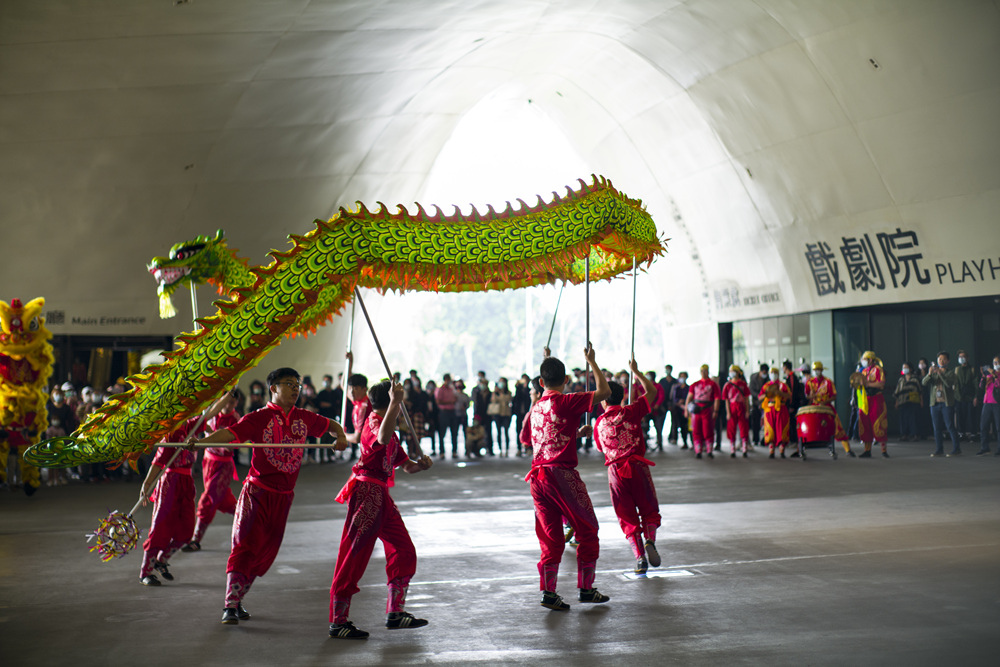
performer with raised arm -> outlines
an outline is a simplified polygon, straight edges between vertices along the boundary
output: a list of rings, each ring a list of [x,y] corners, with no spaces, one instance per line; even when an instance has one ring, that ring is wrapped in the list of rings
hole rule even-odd
[[[596,380],[596,390],[592,392],[563,393],[569,381],[563,362],[553,356],[545,358],[540,367],[541,382],[544,392],[529,413],[531,444],[533,449],[532,468],[527,476],[535,506],[535,529],[541,548],[541,558],[538,566],[543,607],[563,612],[571,607],[556,593],[558,569],[565,546],[563,527],[564,516],[574,530],[579,544],[577,550],[579,601],[585,603],[603,603],[611,599],[594,588],[596,561],[599,555],[598,522],[585,485],[576,469],[578,462],[576,444],[581,416],[593,409],[594,404],[610,396],[610,389],[603,373],[596,362],[594,349],[588,345],[585,354]]]
[[[349,504],[330,593],[330,637],[341,639],[363,639],[369,636],[368,632],[356,628],[349,618],[351,598],[359,591],[357,584],[367,567],[377,538],[383,542],[386,558],[388,593],[386,627],[390,629],[418,628],[429,623],[403,610],[409,582],[416,570],[416,552],[399,512],[389,493],[396,466],[409,473],[416,473],[432,467],[432,459],[425,455],[413,461],[400,446],[396,428],[405,392],[399,383],[384,380],[369,389],[368,396],[372,409],[361,427],[361,448],[359,461],[353,467],[351,477],[335,500]]]
[[[605,454],[612,503],[622,529],[636,557],[635,574],[645,574],[649,565],[659,567],[661,560],[655,546],[656,531],[661,521],[658,502],[649,467],[656,464],[645,458],[646,442],[641,426],[642,419],[650,413],[649,397],[657,394],[656,386],[650,378],[639,372],[636,361],[631,359],[630,368],[646,392],[630,405],[622,405],[625,389],[616,381],[609,382],[610,396],[603,401],[604,412],[597,419],[594,426],[594,442],[598,449]]]

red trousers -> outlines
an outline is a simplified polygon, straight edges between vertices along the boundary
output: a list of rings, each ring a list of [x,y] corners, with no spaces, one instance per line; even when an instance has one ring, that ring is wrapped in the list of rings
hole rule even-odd
[[[253,579],[266,573],[275,560],[281,544],[294,494],[269,491],[259,487],[247,480],[243,487],[237,503],[232,535],[232,547],[227,564],[227,573],[236,572]]]
[[[764,421],[764,444],[768,445],[772,449],[777,445],[783,448],[789,443],[789,416],[787,410],[783,409],[766,410],[763,415]]]
[[[749,430],[749,423],[747,415],[744,411],[730,411],[730,417],[727,422],[727,436],[731,444],[731,451],[736,452],[736,442],[737,434],[739,434],[742,446],[742,451],[747,451]]]
[[[584,589],[593,588],[596,563],[599,555],[598,522],[587,490],[576,469],[544,466],[533,468],[529,476],[531,492],[535,508],[535,528],[541,549],[541,558],[538,564],[541,590],[555,593],[559,566],[565,546],[563,527],[563,517],[574,528],[577,541],[578,587]]]
[[[152,497],[154,501],[151,527],[147,537],[142,546],[149,557],[144,560],[140,577],[150,574],[152,570],[152,560],[167,561],[174,552],[186,543],[194,527],[194,507],[195,487],[191,475],[165,470],[158,481]]]
[[[395,504],[389,495],[388,488],[378,483],[358,480],[348,501],[348,508],[330,591],[330,623],[341,623],[348,620],[351,597],[359,591],[358,584],[368,564],[377,539],[382,541],[386,557],[386,572],[388,583],[387,613],[402,611],[409,582],[416,570],[416,552],[404,523]]]
[[[655,541],[657,529],[661,523],[658,501],[648,465],[639,461],[632,460],[619,465],[612,465],[608,470],[611,499],[621,527],[637,558],[644,556],[644,540]]]
[[[712,451],[714,443],[714,420],[711,407],[703,409],[697,413],[692,415],[692,440],[695,453],[699,453],[703,451],[707,453]]]
[[[218,510],[228,514],[234,514],[236,507],[236,499],[230,487],[230,483],[235,473],[235,465],[232,459],[206,457],[202,462],[204,490],[199,499],[196,512],[197,520],[192,541],[201,541],[208,526]]]

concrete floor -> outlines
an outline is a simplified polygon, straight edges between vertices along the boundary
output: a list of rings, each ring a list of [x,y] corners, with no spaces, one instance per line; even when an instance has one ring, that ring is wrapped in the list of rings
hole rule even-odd
[[[582,457],[580,468],[601,519],[601,555],[597,585],[613,599],[604,606],[575,604],[575,559],[567,552],[560,577],[560,591],[574,607],[567,613],[550,612],[538,605],[536,565],[538,551],[523,459],[490,459],[459,466],[450,459],[417,476],[402,475],[393,493],[418,549],[419,568],[410,590],[408,609],[432,622],[424,629],[389,632],[382,627],[385,598],[383,553],[377,548],[352,608],[352,621],[373,635],[362,643],[327,638],[328,591],[345,509],[332,501],[349,472],[345,464],[313,465],[303,468],[282,549],[269,574],[258,581],[245,601],[254,618],[235,627],[219,624],[231,517],[221,514],[208,532],[202,553],[175,555],[172,566],[176,581],[155,589],[138,584],[139,552],[105,564],[88,551],[84,537],[110,509],[131,508],[139,485],[122,483],[44,488],[31,499],[10,491],[0,495],[0,665],[108,665],[517,664],[570,659],[573,665],[596,665],[619,659],[632,665],[844,665],[994,665],[1000,648],[1000,488],[1000,457],[973,457],[974,444],[961,459],[931,459],[932,443],[890,444],[891,460],[831,459],[814,449],[809,461],[719,458],[699,461],[675,448],[651,456],[664,522],[658,541],[664,564],[643,580],[630,575],[633,562],[610,505],[605,469],[597,456]],[[139,524],[148,529],[149,509],[138,512]]]

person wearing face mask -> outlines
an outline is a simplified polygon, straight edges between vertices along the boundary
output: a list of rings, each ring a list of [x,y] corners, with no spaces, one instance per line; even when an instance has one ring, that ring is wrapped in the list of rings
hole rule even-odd
[[[981,446],[976,456],[989,454],[989,436],[990,424],[992,423],[998,438],[998,445],[995,455],[1000,457],[1000,355],[993,357],[992,366],[984,366],[982,370],[982,378],[980,382],[980,390],[984,392],[982,406],[982,412],[980,420],[980,440]]]
[[[883,392],[885,379],[881,360],[870,350],[863,354],[860,362],[862,386],[858,390],[858,406],[859,410],[858,427],[859,435],[865,451],[858,457],[870,459],[872,446],[876,441],[880,443],[883,457],[888,459],[887,448],[887,412]]]
[[[48,425],[43,438],[47,440],[59,437],[65,437],[75,429],[75,413],[65,400],[64,394],[60,388],[56,387],[51,393],[50,398],[46,406]],[[68,483],[67,472],[62,468],[49,468],[48,473],[48,486],[64,485]]]
[[[485,430],[485,453],[490,456],[494,455],[492,435],[491,417],[489,409],[492,393],[489,386],[485,371],[478,371],[477,385],[470,391],[470,397],[473,410],[473,419],[479,423]]]
[[[749,421],[750,389],[744,378],[742,370],[738,365],[734,364],[729,369],[728,380],[722,390],[722,396],[726,409],[726,428],[727,436],[731,444],[731,458],[736,458],[737,442],[737,433],[739,433],[742,446],[742,456],[747,459],[749,443]]]
[[[930,370],[922,381],[922,385],[931,389],[930,410],[934,433],[936,449],[930,456],[935,457],[945,456],[943,448],[943,431],[947,430],[952,442],[952,450],[947,456],[952,457],[961,455],[958,436],[954,423],[955,388],[957,384],[957,379],[954,371],[949,369],[950,356],[947,351],[940,351],[937,357],[937,363]]]
[[[822,405],[831,408],[835,422],[834,440],[841,443],[846,454],[851,457],[856,457],[851,449],[847,435],[835,407],[836,389],[833,381],[824,376],[825,367],[821,361],[815,361],[812,365],[812,376],[805,382],[805,394],[810,405]]]
[[[924,408],[930,405],[930,387],[923,384],[923,380],[927,376],[930,369],[930,364],[927,358],[921,357],[918,361],[916,369],[912,369],[915,377],[921,384],[921,404]],[[932,433],[933,429],[929,410],[920,410],[918,416],[917,424],[918,434],[918,438],[922,440]]]
[[[919,382],[912,372],[912,365],[908,362],[904,362],[894,394],[896,401],[895,406],[899,412],[901,441],[914,441],[919,439],[917,427],[917,419],[922,403],[922,389]]]
[[[259,380],[254,380],[249,387],[249,398],[247,412],[249,413],[264,407],[267,403],[267,398],[265,395],[266,386]]]
[[[955,408],[958,433],[960,437],[972,441],[975,435],[975,411],[978,406],[978,394],[977,390],[978,380],[975,367],[971,364],[966,351],[961,349],[957,351],[958,359],[958,366],[955,371],[957,380],[956,393],[956,404]]]
[[[700,379],[692,384],[687,399],[687,413],[692,416],[692,439],[696,458],[702,458],[703,450],[709,458],[714,458],[712,451],[714,442],[714,425],[718,415],[721,396],[721,391],[717,383],[709,377],[709,368],[707,364],[703,364],[700,368]]]
[[[791,392],[788,386],[780,380],[778,367],[771,367],[769,374],[769,381],[764,384],[759,394],[763,413],[764,431],[763,443],[769,447],[769,458],[775,458],[775,447],[779,448],[781,458],[785,458],[785,449],[789,441],[789,417],[785,406],[791,398]]]
[[[688,375],[686,371],[681,371],[678,375],[677,381],[673,387],[669,398],[671,413],[671,431],[667,439],[677,445],[678,435],[681,443],[681,449],[688,449],[688,441],[689,433],[688,422],[684,407],[686,402],[689,389],[687,382]]]

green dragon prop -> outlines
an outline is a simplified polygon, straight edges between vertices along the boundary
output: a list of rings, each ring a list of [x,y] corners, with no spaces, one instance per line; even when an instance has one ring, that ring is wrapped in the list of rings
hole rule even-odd
[[[162,312],[170,313],[169,295],[187,280],[208,280],[218,285],[226,297],[216,302],[218,312],[198,321],[204,329],[176,337],[177,349],[165,353],[166,361],[127,378],[133,389],[111,397],[69,437],[43,441],[24,454],[27,462],[44,467],[65,467],[91,462],[134,460],[184,420],[197,413],[254,366],[286,335],[308,334],[337,314],[352,297],[354,286],[395,290],[478,291],[526,287],[561,280],[576,284],[584,282],[584,259],[589,257],[591,280],[609,279],[632,268],[633,259],[647,265],[665,249],[643,204],[618,192],[607,179],[595,177],[590,185],[581,180],[579,189],[530,206],[519,199],[521,206],[463,216],[457,207],[450,217],[437,208],[431,216],[418,203],[415,215],[400,206],[391,214],[380,201],[377,211],[341,209],[330,221],[316,220],[314,229],[304,236],[290,235],[293,247],[286,252],[272,251],[270,265],[250,267],[225,245],[221,232],[213,239],[202,237],[174,247],[169,258],[158,258],[150,268],[161,282],[159,290]]]

